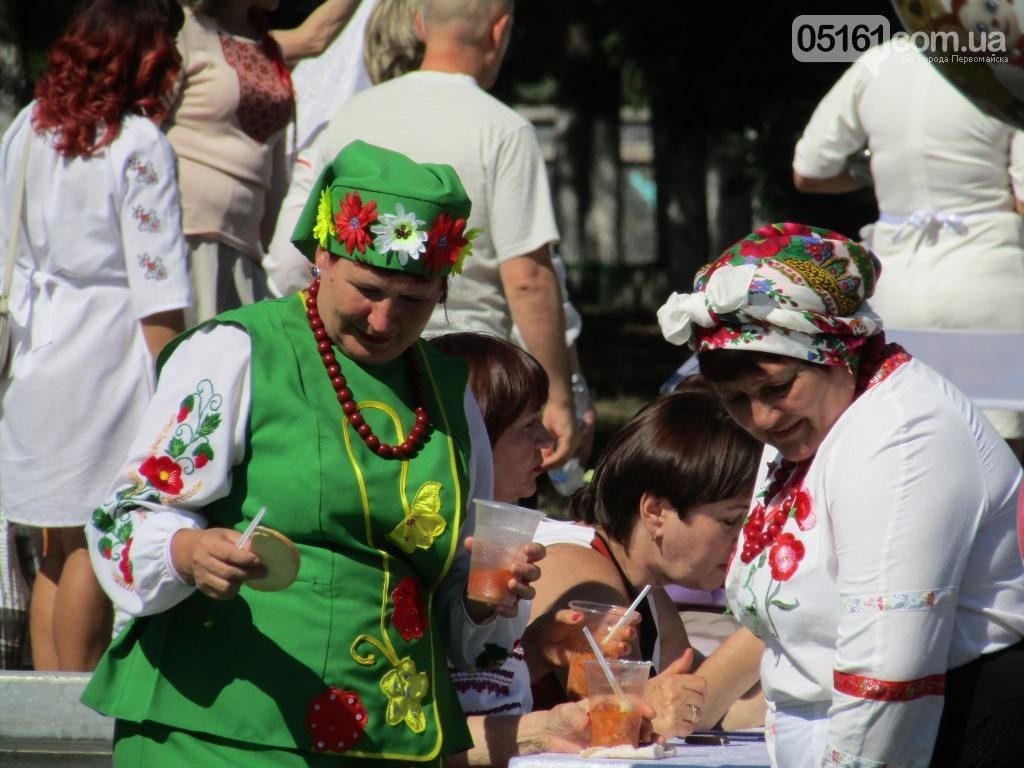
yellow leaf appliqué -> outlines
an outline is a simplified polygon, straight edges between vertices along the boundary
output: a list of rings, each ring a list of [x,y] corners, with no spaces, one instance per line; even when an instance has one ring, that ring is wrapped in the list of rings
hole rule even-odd
[[[446,522],[439,513],[441,502],[440,498],[441,484],[437,482],[428,482],[423,484],[417,492],[413,501],[408,515],[387,536],[406,553],[411,554],[417,549],[429,549],[436,538],[442,534],[446,527]]]
[[[389,725],[397,725],[403,722],[415,733],[422,733],[426,727],[426,719],[420,702],[429,691],[429,681],[426,673],[417,671],[414,661],[407,657],[398,662],[397,666],[388,672],[381,680],[380,687],[388,700],[386,719]]]

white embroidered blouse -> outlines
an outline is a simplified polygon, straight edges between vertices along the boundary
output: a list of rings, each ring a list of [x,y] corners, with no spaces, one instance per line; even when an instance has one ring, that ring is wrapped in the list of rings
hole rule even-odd
[[[859,765],[928,766],[943,706],[945,671],[1019,642],[1024,634],[1024,565],[1018,547],[1015,510],[1022,469],[997,432],[963,394],[920,361],[910,360],[863,394],[842,414],[819,448],[802,481],[788,485],[774,498],[763,497],[778,451],[765,449],[752,510],[726,580],[729,604],[736,616],[768,644],[760,674],[769,706],[768,739],[775,766]],[[759,549],[757,542],[764,532],[771,539]]]

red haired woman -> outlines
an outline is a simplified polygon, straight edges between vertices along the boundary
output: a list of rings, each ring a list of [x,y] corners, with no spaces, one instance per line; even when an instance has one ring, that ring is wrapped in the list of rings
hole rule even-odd
[[[31,598],[30,619],[33,659],[37,669],[89,670],[96,664],[111,635],[110,608],[91,569],[82,531],[117,465],[122,461],[143,408],[154,388],[153,357],[183,326],[183,311],[190,299],[173,152],[159,127],[166,115],[180,62],[172,40],[182,15],[176,4],[167,0],[95,0],[82,10],[49,53],[48,68],[36,87],[36,99],[16,119],[0,144],[0,198],[13,202],[23,195],[23,216],[0,216],[0,246],[14,248],[11,284],[12,356],[8,377],[0,385],[0,468],[3,514],[9,522],[44,528],[44,556]]]

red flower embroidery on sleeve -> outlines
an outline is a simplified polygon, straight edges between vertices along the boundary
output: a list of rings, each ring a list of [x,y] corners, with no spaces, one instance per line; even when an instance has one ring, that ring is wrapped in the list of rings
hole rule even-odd
[[[176,495],[183,489],[182,467],[172,459],[166,456],[150,456],[139,466],[139,473],[148,480],[150,484],[161,492]]]
[[[367,720],[367,711],[357,692],[331,687],[309,701],[305,726],[312,739],[312,750],[322,752],[345,752],[361,740],[365,732]]]
[[[118,562],[118,568],[126,584],[131,587],[134,583],[133,572],[130,556],[130,552],[133,542],[133,538],[129,538],[126,542],[120,554]]]
[[[792,533],[783,533],[771,548],[768,558],[773,578],[778,581],[788,581],[796,571],[799,561],[803,559],[805,552],[804,544],[795,538]]]
[[[415,578],[407,576],[400,581],[398,585],[392,593],[393,608],[392,621],[399,634],[408,642],[422,637],[426,626],[426,613],[423,607],[422,595],[419,583]]]

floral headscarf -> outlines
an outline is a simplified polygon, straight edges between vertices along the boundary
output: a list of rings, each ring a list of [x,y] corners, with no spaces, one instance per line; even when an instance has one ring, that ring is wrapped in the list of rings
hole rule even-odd
[[[785,355],[820,364],[839,365],[855,370],[857,352],[867,338],[882,331],[882,321],[865,302],[873,293],[882,266],[867,248],[834,231],[793,223],[780,223],[763,227],[732,246],[715,261],[698,271],[691,294],[673,293],[656,314],[664,337],[671,343],[679,345],[690,343],[696,352],[718,349],[754,350]]]

